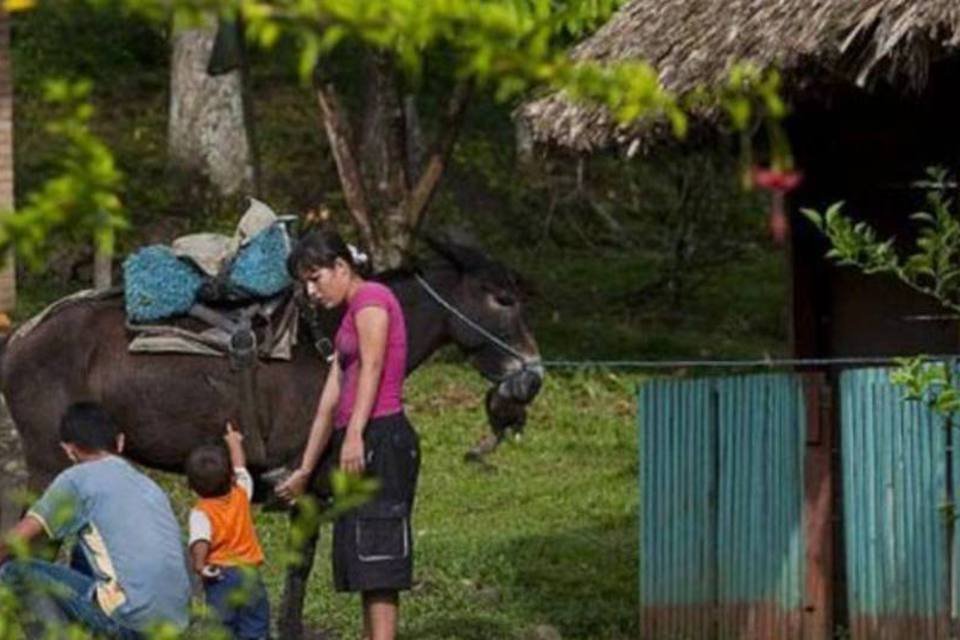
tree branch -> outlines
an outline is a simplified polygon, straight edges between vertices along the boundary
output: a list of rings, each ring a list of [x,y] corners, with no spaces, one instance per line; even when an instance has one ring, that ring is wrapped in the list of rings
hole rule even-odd
[[[404,205],[410,227],[416,235],[423,220],[425,212],[434,194],[445,169],[458,134],[466,108],[473,90],[473,82],[467,79],[456,86],[445,111],[436,140],[422,172]]]
[[[332,83],[317,79],[315,83],[315,90],[332,154],[333,154],[348,210],[359,229],[364,242],[370,250],[375,251],[377,246],[373,230],[362,176],[351,137],[350,127],[341,102]]]

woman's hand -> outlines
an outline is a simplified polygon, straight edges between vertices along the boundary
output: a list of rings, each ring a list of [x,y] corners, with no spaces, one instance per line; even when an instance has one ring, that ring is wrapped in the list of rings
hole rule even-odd
[[[294,500],[305,492],[311,473],[299,467],[289,475],[285,480],[275,487],[275,493],[282,499],[292,503]]]
[[[365,465],[365,454],[362,436],[355,432],[349,431],[342,445],[340,460],[340,468],[345,472],[359,475],[363,472]]]

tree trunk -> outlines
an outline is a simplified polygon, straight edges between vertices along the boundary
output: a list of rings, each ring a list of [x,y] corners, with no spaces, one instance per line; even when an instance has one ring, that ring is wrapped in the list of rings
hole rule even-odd
[[[421,171],[426,150],[415,94],[406,94],[403,103],[405,123],[406,141],[407,174],[409,182],[416,182],[421,176]]]
[[[13,143],[13,94],[12,63],[10,47],[10,16],[0,8],[0,210],[7,215],[12,213],[14,206],[14,166]],[[11,312],[16,305],[16,280],[13,256],[12,252],[0,257],[0,312]]]
[[[249,116],[245,105],[242,68],[216,76],[208,74],[208,65],[216,37],[216,29],[212,27],[190,27],[174,31],[171,70],[170,106],[168,140],[170,159],[173,166],[205,178],[223,195],[257,194],[256,170],[248,123]]]
[[[404,203],[409,190],[407,120],[407,115],[400,92],[399,79],[391,58],[385,53],[371,52],[368,59],[367,82],[363,119],[360,154],[366,190],[377,214],[376,244],[374,248],[379,268],[394,268],[400,265],[411,243],[410,234]]]
[[[348,211],[373,259],[375,267],[382,269],[400,266],[408,254],[447,164],[472,90],[471,83],[458,84],[441,110],[441,120],[428,154],[423,153],[422,134],[415,102],[402,96],[400,80],[392,56],[383,52],[370,52],[366,72],[367,85],[362,116],[356,120],[360,131],[351,130],[351,120],[331,80],[319,65],[315,71],[315,89],[330,147],[336,163]]]
[[[94,288],[98,290],[109,289],[112,285],[112,262],[113,256],[111,252],[107,252],[99,247],[95,248],[93,276],[94,274]]]

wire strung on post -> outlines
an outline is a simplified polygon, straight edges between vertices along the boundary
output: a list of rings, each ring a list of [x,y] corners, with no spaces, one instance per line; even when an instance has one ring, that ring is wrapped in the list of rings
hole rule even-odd
[[[549,369],[586,369],[590,368],[609,369],[643,369],[652,370],[675,369],[716,369],[761,368],[776,369],[802,367],[851,366],[872,365],[877,366],[894,365],[907,356],[864,356],[860,357],[814,358],[771,358],[714,360],[698,359],[676,360],[580,360],[559,359],[542,361],[542,365]],[[946,360],[958,357],[954,354],[941,355],[920,355],[923,359],[931,361]]]

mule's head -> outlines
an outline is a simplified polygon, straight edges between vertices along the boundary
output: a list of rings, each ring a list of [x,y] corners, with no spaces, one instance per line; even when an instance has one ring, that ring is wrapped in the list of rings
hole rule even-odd
[[[523,407],[531,402],[540,390],[544,373],[537,344],[526,318],[526,307],[529,297],[529,289],[518,274],[475,248],[460,244],[430,240],[430,246],[459,274],[452,289],[446,294],[452,306],[471,322],[482,327],[483,333],[455,313],[446,313],[447,330],[452,339],[467,356],[476,369],[495,385],[487,395],[487,411],[494,430],[522,426],[524,413]]]

